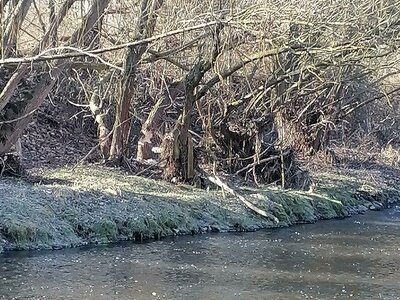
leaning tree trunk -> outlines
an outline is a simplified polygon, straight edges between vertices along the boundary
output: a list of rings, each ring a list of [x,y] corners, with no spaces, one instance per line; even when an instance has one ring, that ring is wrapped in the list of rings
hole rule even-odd
[[[17,68],[17,69],[8,81],[6,85],[3,89],[0,94],[0,110],[1,112],[10,100],[15,90],[22,79],[31,69],[31,64],[24,64]],[[49,28],[37,47],[33,50],[33,55],[36,55],[46,48],[48,46],[50,37],[56,32],[61,23],[68,11],[72,5],[76,0],[66,0],[60,9],[56,19],[50,24]]]
[[[115,164],[120,164],[125,151],[126,151],[128,142],[131,124],[129,116],[132,96],[134,92],[136,80],[136,75],[138,64],[146,50],[148,45],[147,42],[139,45],[129,47],[125,60],[124,67],[125,71],[121,83],[121,94],[116,107],[116,112],[113,130],[113,136],[109,156],[109,160]],[[142,0],[140,14],[136,28],[136,39],[143,39],[152,36],[155,28],[157,16],[156,12],[163,5],[163,0]]]
[[[10,16],[8,16],[8,23],[6,24],[4,32],[1,33],[1,48],[2,52],[1,54],[2,58],[8,58],[17,54],[17,41],[19,30],[33,0],[24,0],[22,1],[12,0],[9,5]],[[22,167],[21,163],[22,159],[22,153],[21,140],[19,137],[9,151],[9,156],[0,156],[0,173],[14,174],[14,175],[22,173]],[[0,13],[1,15],[1,24],[3,24],[3,9],[8,1],[1,1]],[[3,107],[0,103],[0,112]],[[2,138],[2,134],[0,132],[0,139]],[[0,124],[0,131],[2,126]]]

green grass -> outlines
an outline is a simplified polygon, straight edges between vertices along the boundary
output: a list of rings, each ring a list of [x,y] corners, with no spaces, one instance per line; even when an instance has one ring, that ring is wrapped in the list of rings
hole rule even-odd
[[[136,240],[157,239],[168,236],[198,233],[208,231],[248,231],[277,226],[287,226],[298,223],[314,222],[320,219],[326,219],[347,216],[348,206],[355,207],[375,201],[385,202],[394,197],[394,192],[371,187],[366,188],[351,178],[329,175],[319,177],[316,191],[312,193],[302,191],[282,190],[276,188],[250,189],[243,190],[246,198],[260,208],[269,212],[279,219],[280,223],[274,224],[271,220],[255,214],[233,197],[226,197],[219,191],[207,191],[184,185],[176,186],[165,182],[133,176],[111,169],[91,166],[78,168],[72,171],[66,168],[50,171],[42,175],[46,184],[32,184],[16,179],[0,180],[0,249],[36,249],[69,247],[92,243],[106,243],[127,240]]]

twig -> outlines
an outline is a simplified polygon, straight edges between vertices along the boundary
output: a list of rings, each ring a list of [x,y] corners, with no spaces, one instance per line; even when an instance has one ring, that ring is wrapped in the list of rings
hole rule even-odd
[[[253,167],[260,164],[276,159],[282,156],[280,155],[276,155],[257,161],[256,161],[246,166],[239,170],[235,173],[237,175],[244,171]],[[289,149],[282,154],[283,157],[289,153]]]

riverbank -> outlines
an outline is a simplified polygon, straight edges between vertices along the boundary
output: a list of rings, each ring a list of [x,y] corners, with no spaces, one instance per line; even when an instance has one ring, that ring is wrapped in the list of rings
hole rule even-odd
[[[37,184],[15,179],[0,179],[0,250],[53,249],[99,243],[107,243],[130,240],[137,241],[162,238],[167,236],[193,234],[208,232],[251,231],[265,228],[289,226],[298,223],[308,223],[323,219],[340,218],[363,212],[369,209],[376,210],[390,206],[390,204],[400,200],[400,193],[392,187],[337,173],[321,173],[313,177],[316,184],[313,191],[282,190],[277,188],[268,187],[255,189],[249,188],[240,190],[246,199],[259,208],[271,214],[271,218],[266,218],[255,213],[237,199],[220,191],[207,191],[184,185],[174,185],[164,182],[130,175],[114,169],[90,166],[73,169],[63,168],[44,172]]]

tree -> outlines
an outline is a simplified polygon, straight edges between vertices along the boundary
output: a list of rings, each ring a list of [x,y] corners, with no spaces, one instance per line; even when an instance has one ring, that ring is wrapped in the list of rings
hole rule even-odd
[[[124,66],[124,73],[121,82],[121,94],[116,106],[116,110],[111,147],[110,146],[109,160],[110,160],[119,164],[126,149],[128,142],[130,130],[130,114],[131,100],[134,93],[136,80],[135,80],[138,64],[147,48],[148,43],[144,43],[137,46],[129,46],[125,59]],[[152,36],[155,28],[157,17],[157,12],[163,4],[163,0],[142,0],[140,14],[136,25],[135,40],[143,39]]]

